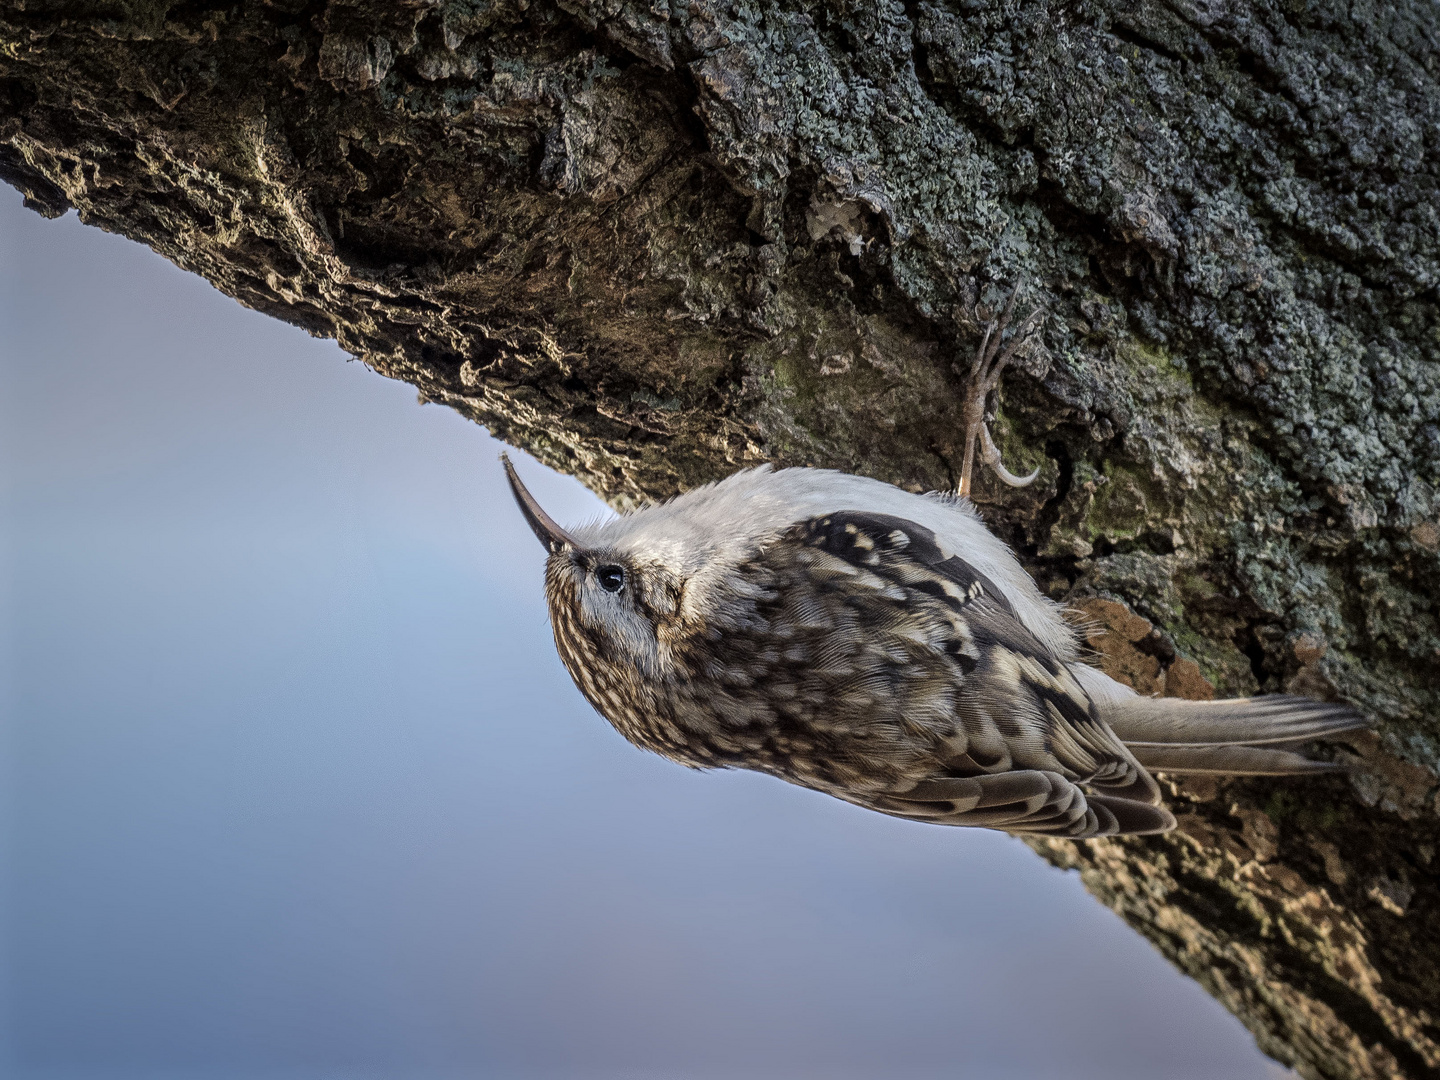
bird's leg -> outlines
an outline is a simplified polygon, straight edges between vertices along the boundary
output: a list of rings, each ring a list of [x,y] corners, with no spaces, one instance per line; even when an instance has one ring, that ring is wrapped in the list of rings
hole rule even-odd
[[[1019,286],[1011,293],[1001,314],[987,323],[981,344],[972,363],[967,381],[963,415],[965,426],[965,446],[959,488],[959,495],[969,496],[977,444],[982,458],[1007,485],[1018,487],[1028,486],[1038,475],[1038,468],[1027,477],[1018,477],[1004,468],[985,419],[985,406],[989,393],[997,387],[1001,374],[1041,321],[1042,311],[1037,307],[1006,340],[1005,333],[1017,303]]]

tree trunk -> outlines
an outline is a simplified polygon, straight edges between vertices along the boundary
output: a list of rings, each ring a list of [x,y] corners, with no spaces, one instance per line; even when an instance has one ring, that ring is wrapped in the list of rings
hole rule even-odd
[[[998,437],[1009,466],[1041,477],[1021,492],[978,478],[976,501],[1050,594],[1083,606],[1105,665],[1143,691],[1193,696],[1287,690],[1356,702],[1378,731],[1332,753],[1359,766],[1353,778],[1171,784],[1182,829],[1168,837],[1033,845],[1067,867],[1252,1028],[1266,1051],[1312,1078],[1440,1076],[1440,910],[1435,861],[1440,746],[1440,11],[1433,1],[1013,0],[321,0],[9,0],[0,11],[0,172],[43,214],[64,212],[144,242],[244,303],[338,341],[380,373],[405,380],[625,506],[765,461],[838,467],[919,489],[953,487],[961,455],[960,394],[981,321],[1015,285],[1046,312],[1042,343],[1003,382]]]

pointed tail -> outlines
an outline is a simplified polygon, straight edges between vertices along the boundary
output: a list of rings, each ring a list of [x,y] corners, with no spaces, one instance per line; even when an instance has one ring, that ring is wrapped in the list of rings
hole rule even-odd
[[[1096,701],[1102,716],[1145,768],[1173,774],[1280,775],[1343,771],[1346,766],[1309,759],[1294,749],[1300,744],[1369,726],[1351,707],[1284,695],[1202,702],[1170,698],[1148,698],[1135,695]]]

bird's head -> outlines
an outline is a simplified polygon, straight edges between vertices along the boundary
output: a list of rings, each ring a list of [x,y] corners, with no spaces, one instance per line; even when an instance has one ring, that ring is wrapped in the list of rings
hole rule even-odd
[[[674,662],[673,647],[684,623],[685,559],[677,559],[673,545],[637,543],[631,531],[600,525],[569,531],[556,524],[526,489],[508,458],[502,459],[513,494],[533,532],[549,552],[546,570],[546,593],[557,644],[566,666],[593,702],[605,685],[619,680],[636,685],[652,684],[668,675]]]

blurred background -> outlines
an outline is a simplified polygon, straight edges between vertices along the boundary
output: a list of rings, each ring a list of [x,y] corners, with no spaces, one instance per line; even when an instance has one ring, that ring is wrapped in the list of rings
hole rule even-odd
[[[46,222],[0,184],[0,713],[3,1069],[18,1080],[383,1080],[689,1078],[1260,1080],[1292,1075],[1261,1056],[1242,1026],[1063,874],[1005,835],[902,823],[752,774],[696,774],[629,747],[580,697],[554,655],[541,593],[542,552],[511,503],[487,433],[299,331],[245,309],[139,246],[67,218]],[[586,490],[522,457],[517,464],[542,502],[562,524],[608,513]]]

